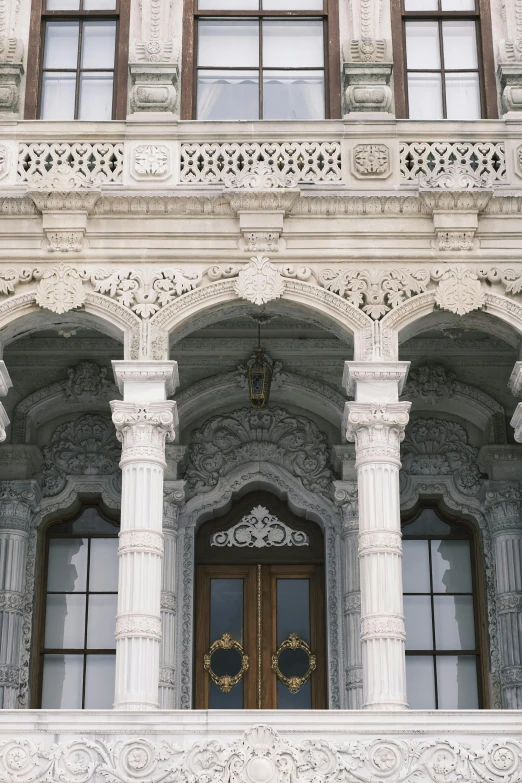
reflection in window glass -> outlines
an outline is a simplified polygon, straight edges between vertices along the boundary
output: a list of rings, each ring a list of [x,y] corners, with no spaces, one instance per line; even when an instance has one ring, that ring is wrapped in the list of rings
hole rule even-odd
[[[48,550],[44,645],[42,651],[42,708],[111,708],[114,696],[115,633],[115,621],[117,606],[117,538],[114,534],[109,537],[79,536],[69,535],[76,529],[81,530],[98,525],[101,529],[112,527],[89,509],[76,521],[51,530]],[[64,527],[69,536],[61,538],[56,534]]]
[[[470,532],[464,526],[450,525],[436,519],[433,509],[426,509],[411,523],[403,526],[404,549],[403,568],[404,607],[406,630],[406,666],[408,702],[411,709],[473,709],[478,707],[477,644],[475,633],[474,606]]]
[[[234,579],[221,578],[211,579],[210,594],[210,644],[222,637],[223,633],[228,633],[232,638],[241,643],[243,639],[243,579]]]

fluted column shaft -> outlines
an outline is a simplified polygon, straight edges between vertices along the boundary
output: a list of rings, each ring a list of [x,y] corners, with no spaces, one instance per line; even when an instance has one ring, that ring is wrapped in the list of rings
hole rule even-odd
[[[20,657],[22,638],[22,627],[29,533],[31,529],[32,516],[39,499],[39,490],[36,482],[29,481],[0,482],[0,709],[13,709],[18,707],[20,672]]]
[[[359,528],[358,542],[361,598],[361,635],[363,671],[363,708],[383,710],[407,708],[405,666],[405,633],[402,590],[402,558],[399,479],[400,459],[400,445],[408,419],[410,403],[396,401],[407,370],[406,363],[381,364],[377,366],[348,363],[349,389],[355,391],[357,401],[346,403],[346,439],[355,441],[358,486]]]
[[[501,679],[503,699],[503,707],[507,709],[522,709],[522,490],[519,486],[504,484],[495,489],[491,488],[486,494],[486,500],[495,561],[496,587],[496,602],[499,652],[501,660]]]
[[[179,664],[176,660],[176,645],[177,633],[176,628],[178,609],[177,604],[178,564],[178,546],[179,542],[178,519],[180,506],[184,499],[184,481],[169,481],[164,489],[164,515],[163,519],[164,553],[161,589],[161,612],[162,638],[160,654],[159,697],[159,705],[161,709],[173,709],[177,708],[176,699],[176,670]]]
[[[514,396],[518,397],[522,396],[522,361],[517,361],[511,374],[509,382],[509,386]],[[518,404],[510,423],[514,429],[514,437],[516,441],[522,443],[522,402]]]
[[[160,612],[163,547],[163,478],[165,466],[165,441],[175,439],[176,404],[166,399],[167,393],[174,390],[175,362],[113,362],[116,378],[124,395],[124,401],[110,402],[118,438],[122,443],[122,495],[119,555],[118,607],[116,622],[116,675],[114,707],[120,709],[148,709],[158,707],[159,661],[162,634]]]
[[[351,709],[361,709],[363,701],[363,686],[362,653],[360,636],[361,599],[358,548],[359,523],[358,518],[357,484],[350,481],[335,481],[334,486],[334,500],[341,509],[343,516],[341,538],[341,565],[343,600],[343,614],[345,626],[343,636],[345,641],[344,654],[346,694],[346,708]]]

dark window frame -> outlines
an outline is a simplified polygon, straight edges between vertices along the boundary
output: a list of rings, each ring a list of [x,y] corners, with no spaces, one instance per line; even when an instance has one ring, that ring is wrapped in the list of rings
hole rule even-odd
[[[445,80],[445,73],[455,72],[455,69],[444,69],[442,33],[442,22],[454,20],[476,21],[478,69],[458,69],[458,72],[478,72],[482,119],[498,119],[498,102],[495,76],[494,55],[492,36],[490,0],[475,0],[475,11],[441,11],[441,0],[438,0],[439,11],[404,11],[404,0],[391,0],[392,40],[393,46],[395,100],[395,111],[397,119],[409,119],[405,25],[407,21],[438,21],[441,64],[440,69],[425,69],[421,72],[441,73],[443,111],[446,115]],[[419,69],[410,69],[413,73]]]
[[[181,86],[181,119],[188,120],[196,119],[197,111],[197,75],[198,71],[197,56],[197,33],[199,20],[226,19],[234,20],[257,19],[260,25],[259,37],[260,59],[258,68],[230,68],[230,70],[254,70],[260,75],[259,92],[260,117],[262,113],[263,90],[262,79],[262,20],[292,19],[299,20],[322,20],[324,31],[324,63],[323,67],[325,82],[325,119],[341,118],[340,73],[341,67],[340,56],[338,0],[323,0],[323,9],[314,11],[303,10],[293,11],[266,11],[261,8],[262,2],[259,0],[259,9],[246,11],[198,10],[198,0],[185,0],[183,14],[183,40]],[[272,68],[268,70],[305,70],[316,71],[322,69],[314,68]],[[213,70],[206,67],[202,70]]]
[[[75,116],[78,109],[79,91],[81,40],[84,21],[115,21],[116,25],[112,120],[125,120],[127,113],[127,95],[130,9],[130,0],[116,0],[116,9],[107,11],[99,10],[83,10],[83,0],[80,0],[80,10],[66,11],[46,11],[46,0],[32,0],[30,26],[25,107],[25,119],[40,119],[45,32],[47,22],[56,21],[80,21],[80,27],[76,75]],[[112,69],[84,69],[90,71],[108,72]],[[62,72],[73,69],[58,69]]]
[[[467,520],[443,512],[433,504],[422,504],[411,514],[401,520],[402,540],[466,540],[470,543],[473,613],[475,632],[475,647],[473,651],[463,650],[437,650],[435,637],[433,599],[434,595],[469,595],[469,593],[433,593],[431,545],[428,545],[430,574],[430,593],[411,593],[403,592],[403,595],[422,595],[430,597],[431,610],[433,650],[405,650],[405,656],[428,656],[433,658],[435,695],[436,703],[435,709],[438,710],[438,696],[436,660],[438,656],[472,655],[476,658],[478,709],[489,709],[489,695],[486,685],[488,681],[484,596],[484,591],[479,564],[482,560],[480,553],[477,534],[474,525]],[[432,510],[441,521],[451,527],[451,534],[444,536],[437,534],[424,535],[416,534],[407,535],[407,526],[415,521],[425,510]]]
[[[43,532],[44,539],[38,572],[41,576],[39,588],[37,595],[37,607],[35,627],[35,651],[33,669],[33,676],[36,685],[31,692],[31,708],[41,709],[43,682],[43,672],[44,656],[52,654],[67,655],[83,655],[82,686],[82,709],[84,709],[85,697],[86,669],[87,655],[116,655],[116,648],[45,648],[45,641],[46,599],[48,594],[65,594],[58,591],[47,591],[49,552],[49,542],[53,539],[89,539],[86,581],[86,591],[74,591],[73,595],[86,595],[84,637],[85,645],[87,638],[89,595],[117,595],[117,591],[89,591],[89,573],[91,548],[90,539],[117,539],[120,529],[118,521],[105,515],[98,506],[85,505],[71,517],[64,517],[51,521]],[[88,508],[94,508],[102,520],[114,526],[114,533],[80,533],[60,532],[60,528],[75,522]]]

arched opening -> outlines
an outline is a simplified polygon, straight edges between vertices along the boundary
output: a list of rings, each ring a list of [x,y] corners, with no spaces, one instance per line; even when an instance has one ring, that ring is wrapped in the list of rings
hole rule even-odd
[[[225,515],[202,523],[196,536],[195,707],[207,709],[320,709],[326,706],[325,680],[326,666],[325,654],[324,539],[319,524],[299,518],[271,493],[258,491],[249,493],[236,502]]]
[[[483,675],[484,655],[483,623],[481,619],[479,560],[477,544],[473,528],[464,520],[443,514],[434,506],[423,506],[403,522],[403,588],[406,629],[406,658],[407,696],[410,709],[474,709],[487,706],[487,698]]]

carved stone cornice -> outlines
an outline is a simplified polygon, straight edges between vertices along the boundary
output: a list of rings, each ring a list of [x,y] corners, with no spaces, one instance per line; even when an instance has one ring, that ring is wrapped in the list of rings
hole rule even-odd
[[[129,462],[145,459],[149,462],[157,462],[163,467],[165,463],[164,458],[165,442],[175,440],[177,421],[176,402],[166,401],[145,403],[117,401],[111,401],[112,419],[116,429],[116,434],[122,445],[122,459],[120,463],[121,467]]]
[[[239,214],[245,212],[267,212],[288,214],[296,203],[301,194],[299,189],[295,188],[291,190],[276,189],[268,190],[234,190],[224,191],[222,195],[223,201],[229,205],[230,209],[233,214]]]
[[[81,190],[45,190],[29,190],[26,194],[34,203],[38,211],[42,213],[47,212],[83,212],[90,214],[101,195],[101,191],[89,189]]]
[[[400,466],[400,443],[404,438],[406,426],[408,422],[411,403],[407,402],[401,402],[378,405],[370,403],[347,402],[345,416],[347,440],[356,442],[357,465],[361,465],[365,463],[388,461]]]
[[[173,361],[139,361],[113,360],[112,365],[119,390],[123,395],[126,384],[135,386],[134,397],[139,394],[137,384],[143,384],[157,386],[159,392],[164,392],[167,397],[173,394],[179,383],[177,363]]]

